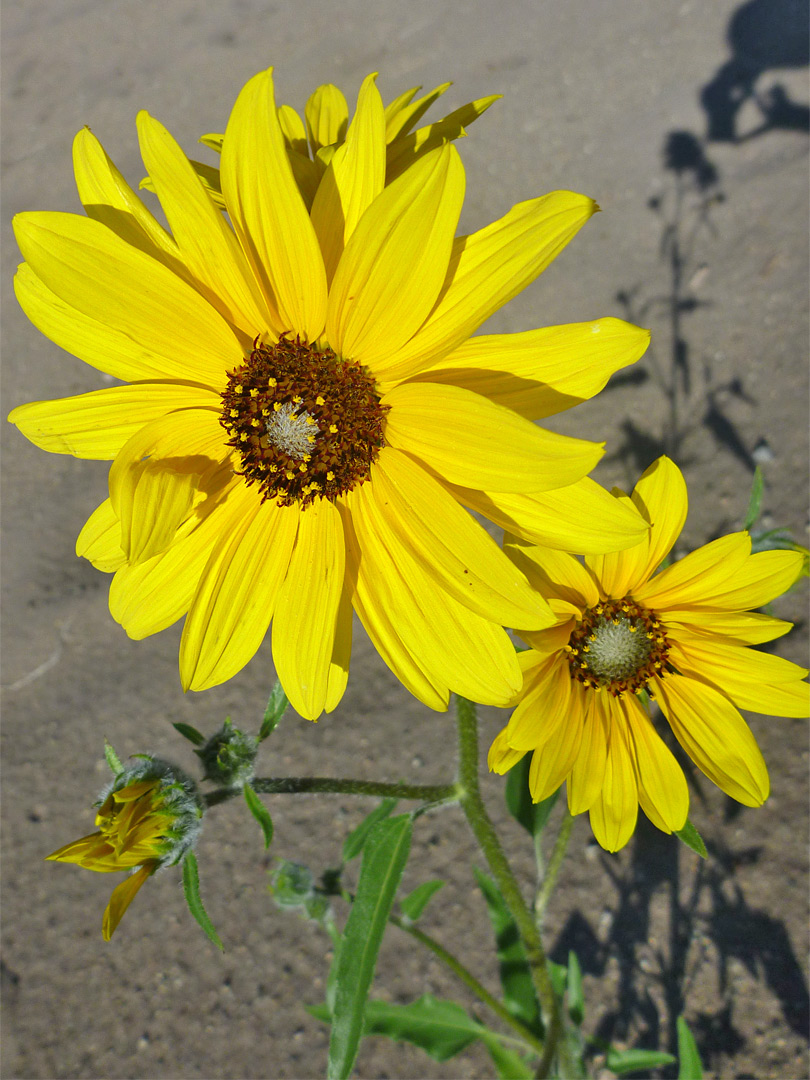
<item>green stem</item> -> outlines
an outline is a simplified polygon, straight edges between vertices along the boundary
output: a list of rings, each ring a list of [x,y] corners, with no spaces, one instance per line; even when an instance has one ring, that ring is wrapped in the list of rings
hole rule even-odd
[[[258,794],[284,794],[331,793],[419,800],[425,802],[442,802],[455,800],[460,796],[457,784],[427,785],[382,782],[347,779],[316,777],[310,778],[287,777],[271,778],[256,778],[250,782],[252,787]],[[242,793],[241,788],[222,788],[205,795],[206,806],[211,807]]]
[[[573,817],[566,806],[559,831],[548,865],[543,882],[538,892],[535,903],[535,919],[539,927],[541,925],[563,861],[565,856],[572,829]]]
[[[478,733],[476,708],[472,702],[457,696],[456,700],[458,729],[460,804],[477,839],[505,901],[515,921],[522,940],[535,989],[547,1024],[547,1032],[542,1057],[535,1075],[541,1078],[548,1077],[561,1033],[561,1018],[558,1004],[548,970],[545,953],[535,921],[524,899],[481,796],[478,777]]]
[[[519,1034],[522,1043],[529,1046],[539,1054],[543,1053],[543,1043],[535,1035],[507,1010],[505,1006],[492,995],[469,970],[466,966],[434,939],[414,926],[408,924],[398,917],[392,915],[389,921],[425,946],[437,956],[490,1010]]]

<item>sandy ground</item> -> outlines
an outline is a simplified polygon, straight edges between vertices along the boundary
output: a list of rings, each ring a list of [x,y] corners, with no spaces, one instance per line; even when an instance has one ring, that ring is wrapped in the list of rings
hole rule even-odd
[[[300,107],[316,84],[333,80],[353,99],[362,78],[375,69],[386,100],[412,85],[454,80],[447,109],[488,92],[505,94],[460,146],[469,182],[462,229],[476,229],[523,199],[565,186],[595,196],[603,210],[546,273],[489,324],[499,331],[627,313],[653,330],[654,350],[597,400],[559,419],[558,429],[608,442],[597,479],[627,486],[665,445],[682,465],[692,493],[684,544],[696,545],[740,526],[755,460],[764,468],[766,522],[807,535],[807,58],[802,3],[684,0],[524,0],[451,2],[198,0],[8,0],[3,9],[3,405],[97,389],[100,377],[41,337],[16,307],[10,282],[18,259],[9,221],[21,209],[79,210],[71,173],[71,140],[87,124],[133,183],[142,175],[133,120],[142,107],[163,121],[191,154],[201,133],[222,129],[240,86],[258,69],[275,63],[281,99]],[[73,555],[74,536],[106,491],[106,466],[43,454],[7,425],[2,433],[4,489],[3,1077],[310,1077],[324,1074],[327,1035],[303,1007],[322,1000],[329,942],[321,932],[271,906],[259,833],[238,804],[212,812],[198,852],[207,907],[227,946],[222,956],[209,945],[186,912],[174,870],[148,883],[110,945],[99,934],[111,879],[42,861],[45,853],[93,828],[89,805],[105,779],[101,742],[106,735],[123,755],[146,750],[194,762],[169,723],[183,720],[211,732],[227,713],[244,726],[256,724],[273,677],[267,645],[237,679],[204,695],[181,695],[177,673],[178,628],[132,643],[108,616],[105,577]],[[756,717],[751,722],[771,768],[773,796],[762,810],[743,810],[693,776],[693,817],[712,850],[707,863],[646,827],[619,857],[600,853],[580,818],[549,922],[549,942],[558,960],[576,947],[586,974],[587,1031],[622,1045],[673,1046],[675,1016],[685,1009],[711,1077],[807,1077],[807,736],[803,722]],[[262,772],[442,780],[451,772],[450,721],[410,700],[358,633],[348,694],[339,709],[316,725],[288,716],[267,750]],[[434,903],[425,926],[498,988],[486,915],[468,872],[473,847],[457,812],[419,820],[407,883],[444,875],[450,884]],[[274,797],[275,854],[323,868],[336,860],[343,837],[364,811],[352,800]],[[463,988],[393,930],[381,956],[374,993],[397,1002],[431,991],[470,1004]],[[410,1048],[369,1039],[357,1063],[358,1077],[487,1077],[492,1067],[480,1048],[440,1066]],[[802,624],[774,650],[800,663],[806,654],[805,588],[777,602],[775,613]],[[530,854],[516,828],[504,833],[529,886]],[[500,820],[502,781],[489,777],[485,791]],[[485,740],[496,732],[503,717],[492,710],[485,716]]]

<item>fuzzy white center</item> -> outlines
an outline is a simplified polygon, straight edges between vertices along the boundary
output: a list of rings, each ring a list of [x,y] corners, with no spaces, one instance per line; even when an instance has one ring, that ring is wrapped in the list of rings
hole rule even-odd
[[[642,626],[637,627],[626,619],[619,619],[618,624],[611,621],[600,621],[594,628],[594,640],[588,640],[587,664],[593,674],[607,681],[622,680],[634,676],[647,661],[651,650],[651,644]]]
[[[321,431],[312,416],[305,410],[298,412],[298,406],[291,402],[283,403],[269,418],[266,423],[266,429],[269,440],[277,447],[296,460],[302,460],[313,452],[314,437]]]

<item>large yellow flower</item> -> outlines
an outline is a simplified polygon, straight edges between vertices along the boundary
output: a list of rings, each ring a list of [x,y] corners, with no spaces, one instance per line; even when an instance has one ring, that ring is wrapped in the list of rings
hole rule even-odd
[[[365,80],[345,140],[330,158],[309,212],[293,173],[268,70],[249,81],[234,106],[222,145],[220,175],[226,218],[169,132],[144,112],[137,118],[141,152],[172,232],[166,232],[124,181],[89,130],[77,135],[74,154],[78,187],[88,217],[49,212],[20,214],[14,224],[25,260],[15,280],[18,299],[31,320],[58,344],[104,372],[130,383],[81,396],[20,406],[10,417],[33,442],[50,451],[111,460],[110,497],[91,515],[76,550],[113,577],[110,610],[132,638],[143,638],[187,615],[179,654],[183,687],[199,690],[231,678],[254,655],[273,620],[272,650],[278,675],[296,711],[313,719],[339,702],[348,676],[353,607],[386,662],[409,690],[432,708],[446,709],[450,690],[484,703],[504,704],[520,686],[520,670],[502,625],[548,626],[553,613],[464,507],[541,544],[586,551],[611,551],[636,541],[647,524],[585,477],[602,453],[601,445],[548,433],[531,422],[595,394],[615,369],[640,357],[648,333],[615,319],[470,339],[477,326],[541,272],[597,208],[584,196],[561,191],[517,205],[497,222],[469,236],[454,237],[464,193],[464,171],[455,148],[447,142],[417,157],[386,186],[386,116],[372,76]]]
[[[646,690],[656,701],[681,745],[697,766],[726,793],[747,806],[761,805],[769,794],[768,774],[759,749],[738,707],[778,716],[804,717],[810,710],[806,670],[779,657],[745,648],[786,634],[792,624],[747,610],[763,606],[790,587],[803,569],[801,552],[769,551],[753,554],[747,531],[717,539],[656,574],[681,531],[687,512],[687,493],[681,472],[664,456],[643,473],[631,500],[653,527],[642,542],[618,554],[586,557],[584,566],[573,556],[509,540],[505,549],[555,609],[557,626],[523,636],[531,648],[519,655],[525,681],[518,706],[490,749],[489,768],[503,773],[531,750],[530,787],[535,802],[548,797],[566,780],[569,809],[574,815],[587,811],[598,843],[612,852],[622,847],[633,833],[639,804],[653,823],[666,833],[682,829],[688,817],[688,793],[683,773],[651,722],[639,696]]]

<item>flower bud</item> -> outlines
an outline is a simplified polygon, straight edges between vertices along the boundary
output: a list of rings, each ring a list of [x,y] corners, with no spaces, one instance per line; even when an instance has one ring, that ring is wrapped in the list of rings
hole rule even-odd
[[[202,761],[205,771],[204,778],[226,788],[241,787],[253,777],[255,771],[254,767],[258,749],[258,740],[253,736],[247,735],[234,727],[228,717],[221,728],[199,749],[194,751]]]

